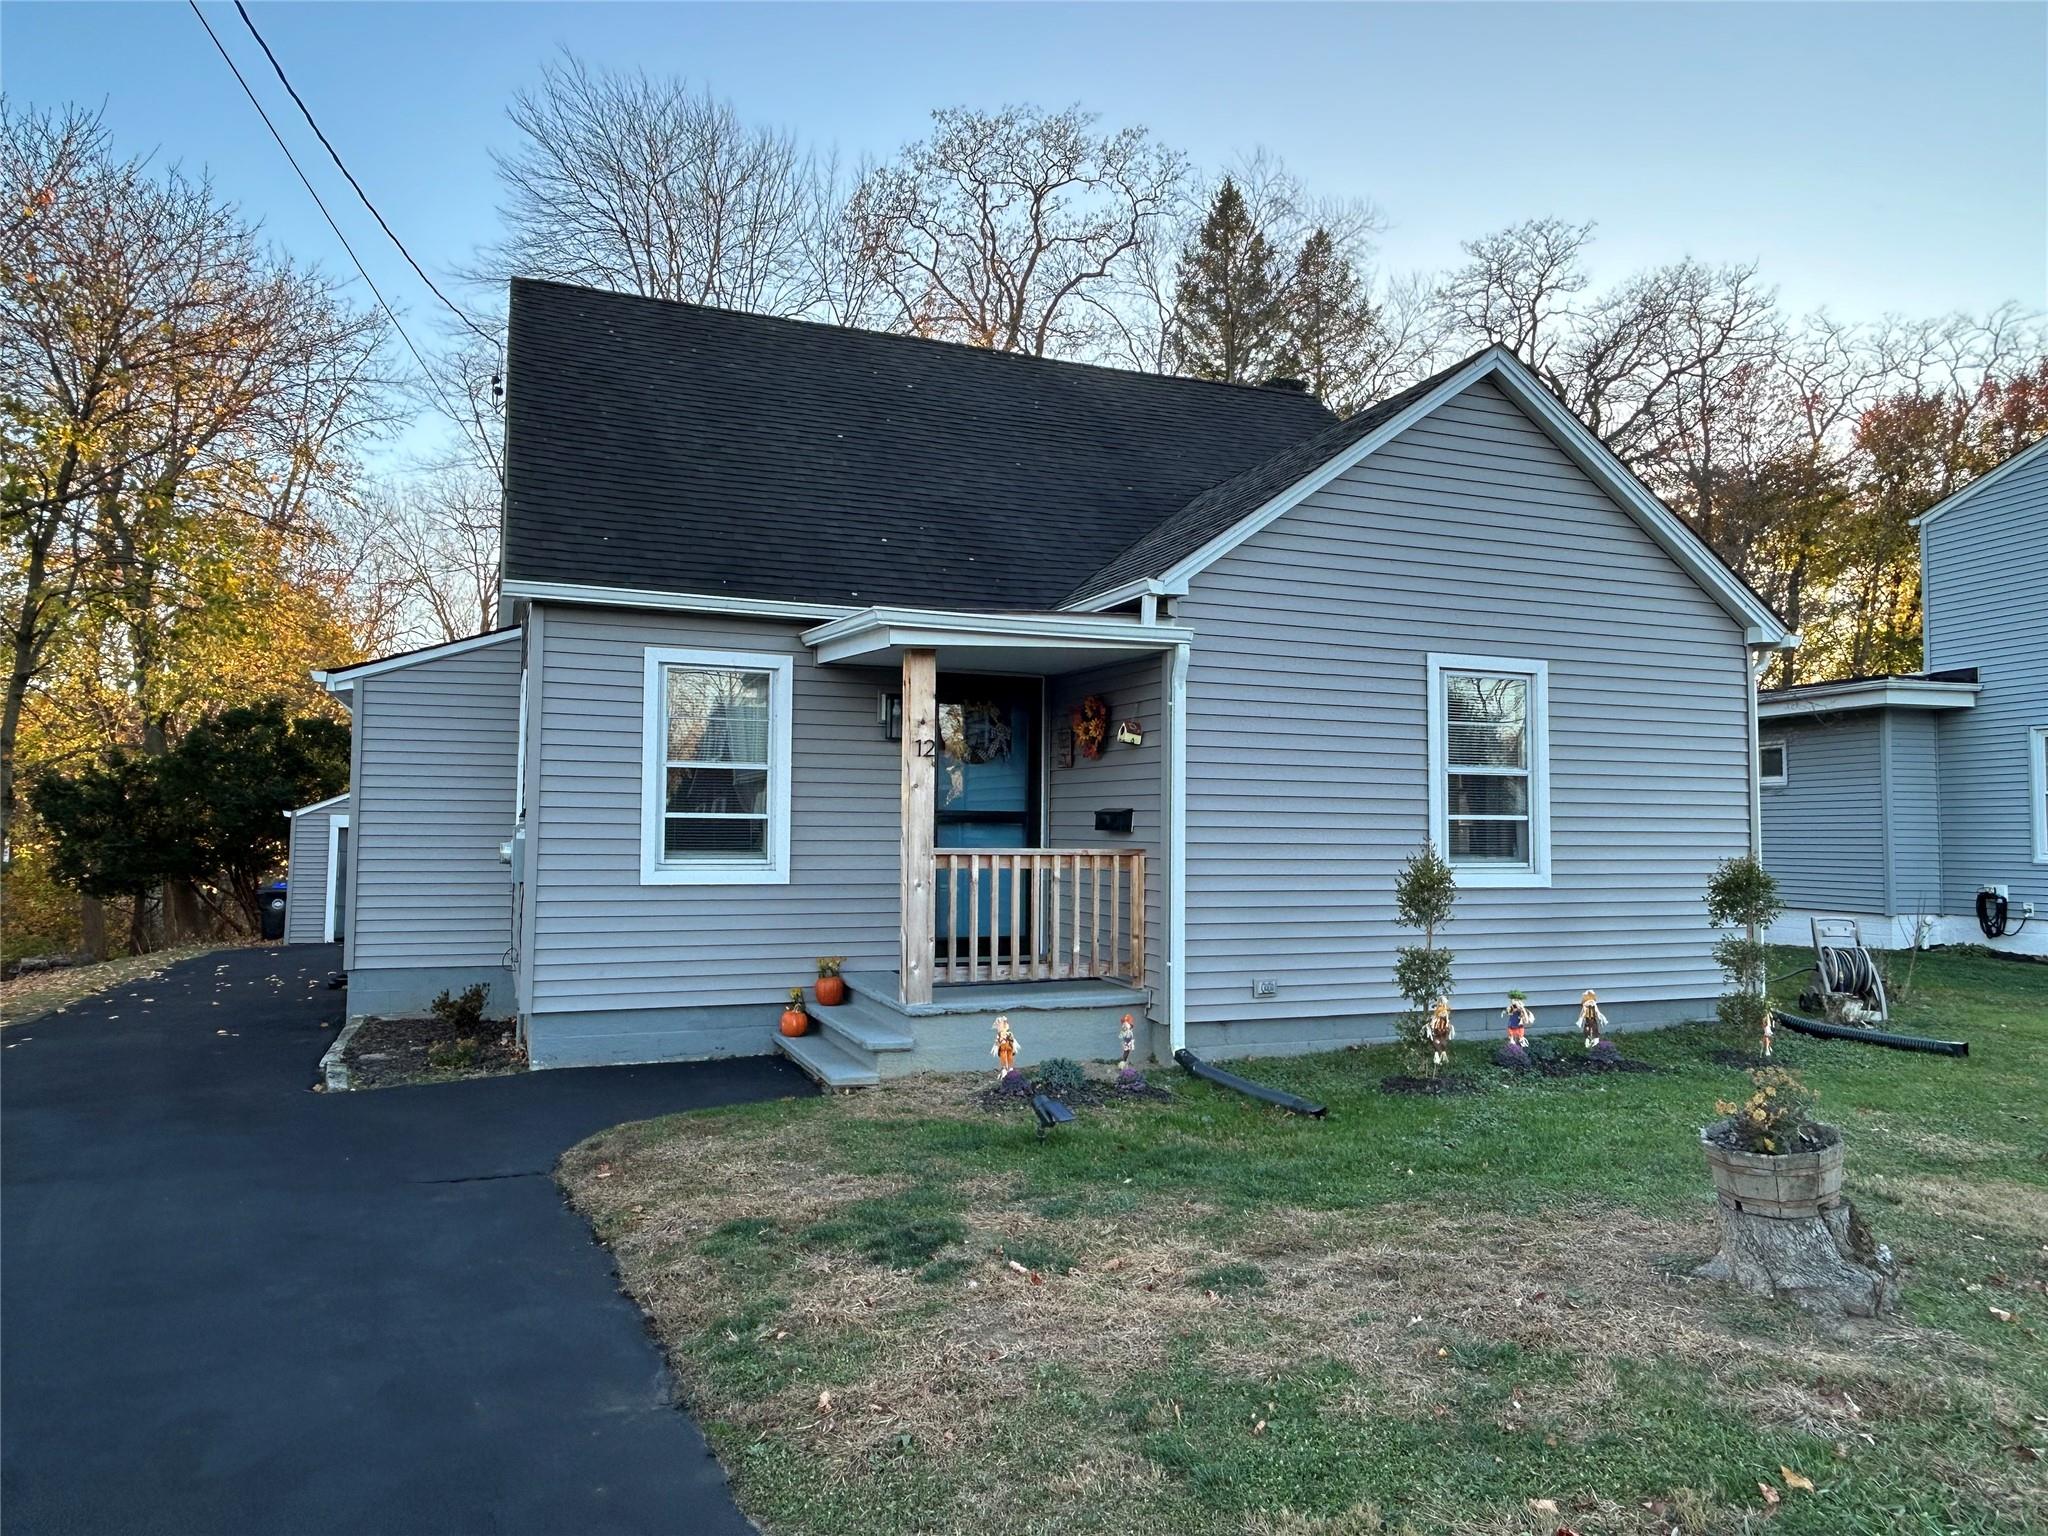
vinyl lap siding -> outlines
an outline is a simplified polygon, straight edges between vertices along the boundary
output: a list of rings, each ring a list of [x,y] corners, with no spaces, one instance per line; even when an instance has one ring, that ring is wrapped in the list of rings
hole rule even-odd
[[[1763,721],[1761,737],[1786,744],[1787,783],[1762,790],[1764,865],[1779,879],[1782,898],[1794,910],[1880,915],[1888,913],[1884,781],[1884,721],[1881,712],[1871,711],[1812,720]]]
[[[1147,980],[1157,993],[1163,985],[1163,920],[1160,902],[1164,879],[1162,773],[1165,738],[1162,663],[1157,657],[1047,680],[1049,736],[1056,738],[1075,706],[1092,693],[1106,700],[1112,715],[1112,737],[1097,760],[1077,756],[1072,767],[1062,769],[1055,760],[1048,773],[1046,840],[1053,847],[1142,848],[1146,854],[1146,894]],[[1128,837],[1095,831],[1095,811],[1127,807],[1133,810],[1133,833]],[[1114,724],[1134,720],[1144,728],[1145,742],[1136,748],[1115,742]]]
[[[333,816],[348,814],[348,802],[344,800],[332,806],[294,816],[289,829],[285,939],[286,943],[317,943],[325,941],[330,824]]]
[[[1894,710],[1885,711],[1883,745],[1887,901],[1889,913],[1915,918],[1940,916],[1942,908],[1939,754],[1940,717],[1930,711]]]
[[[536,803],[530,807],[531,1011],[537,1021],[552,1013],[619,1012],[622,1034],[655,1027],[638,1020],[646,1011],[741,1006],[759,1008],[759,1046],[766,1048],[775,1004],[788,988],[810,982],[818,955],[846,954],[850,967],[894,970],[897,962],[900,745],[884,739],[877,725],[877,695],[891,680],[881,673],[814,666],[795,626],[550,606],[543,613],[541,679],[529,706],[538,715]],[[788,654],[794,659],[791,879],[787,885],[683,886],[640,884],[640,845],[644,650],[651,645]]]
[[[1926,526],[1922,538],[1925,597],[1925,664],[1929,670],[1976,667],[1981,688],[1975,708],[1947,713],[1940,725],[1944,905],[1950,913],[1968,915],[1983,884],[2006,883],[2015,913],[2024,900],[2048,905],[2048,866],[2033,861],[2027,746],[2029,727],[2048,724],[2048,455],[2043,455]]]
[[[1392,950],[1412,937],[1392,922],[1391,882],[1427,830],[1426,654],[1432,651],[1543,659],[1549,663],[1553,888],[1465,891],[1446,939],[1458,954],[1459,1009],[1496,1013],[1507,987],[1524,987],[1539,1010],[1573,1004],[1586,986],[1613,1005],[1705,1002],[1719,990],[1701,894],[1715,863],[1747,847],[1746,657],[1739,627],[1491,384],[1481,384],[1439,410],[1200,574],[1176,612],[1197,630],[1189,675],[1188,1008],[1190,1022],[1341,1019],[1397,1011]],[[1256,977],[1278,979],[1277,999],[1252,999]],[[1356,1032],[1331,1024],[1323,1039]]]
[[[357,684],[356,725],[357,755],[351,832],[353,907],[348,965],[353,969],[501,967],[512,941],[510,877],[498,849],[514,830],[520,645],[506,641],[374,676]]]

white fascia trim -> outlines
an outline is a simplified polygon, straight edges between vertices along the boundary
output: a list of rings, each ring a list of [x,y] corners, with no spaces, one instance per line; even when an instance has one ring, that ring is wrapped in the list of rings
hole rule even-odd
[[[1459,888],[1548,888],[1552,885],[1550,835],[1548,754],[1548,663],[1544,660],[1438,653],[1426,654],[1428,701],[1428,823],[1430,840],[1453,869]],[[1442,680],[1444,673],[1503,674],[1528,678],[1530,862],[1521,866],[1455,862],[1450,854],[1448,833],[1446,724]]]
[[[859,611],[853,607],[783,600],[682,593],[568,583],[507,580],[501,582],[501,597],[566,603],[759,618],[820,620],[840,617]]]
[[[323,942],[332,942],[336,939],[335,926],[338,893],[345,898],[346,892],[337,892],[339,833],[350,826],[351,818],[347,813],[330,817],[328,824],[328,848],[324,918],[323,923]]]
[[[313,674],[332,693],[345,692],[355,682],[430,661],[437,661],[519,638],[520,630],[515,627],[468,638],[399,655]]]
[[[1894,680],[1864,683],[1818,684],[1758,700],[1758,717],[1767,720],[1806,717],[1868,708],[1898,708],[1948,710],[1973,708],[1981,689],[1979,684],[1937,681]]]
[[[1937,504],[1912,522],[1913,526],[1923,529],[1941,516],[1973,499],[1978,493],[1995,485],[2010,474],[2048,453],[2048,438],[2044,438],[2006,460],[2001,464]]]
[[[344,791],[327,799],[285,812],[287,819],[295,819],[347,801],[350,795],[350,791]]]
[[[1653,494],[1506,349],[1496,346],[1222,533],[1162,573],[1154,585],[1165,595],[1186,595],[1191,578],[1265,528],[1298,503],[1349,470],[1453,398],[1485,379],[1493,378],[1588,475],[1628,511],[1662,549],[1745,628],[1747,642],[1791,650],[1799,639],[1718,561]],[[1091,610],[1129,599],[1136,583],[1085,601],[1077,607]]]
[[[1146,577],[1133,580],[1070,605],[1063,604],[1060,611],[1087,613],[1104,611],[1147,596],[1174,596],[1159,578]]]
[[[793,658],[787,653],[728,652],[648,645],[643,651],[643,749],[641,850],[641,885],[724,885],[790,884],[791,758],[793,743]],[[663,670],[669,666],[771,673],[768,844],[767,861],[749,864],[716,861],[670,862],[663,859],[663,828],[666,791],[666,693]]]
[[[1122,648],[1138,652],[1159,651],[1193,640],[1193,632],[1183,627],[1129,619],[1060,614],[989,614],[874,607],[813,628],[801,636],[821,664],[853,660],[895,648],[978,648],[1027,646],[1052,651],[1082,649]]]

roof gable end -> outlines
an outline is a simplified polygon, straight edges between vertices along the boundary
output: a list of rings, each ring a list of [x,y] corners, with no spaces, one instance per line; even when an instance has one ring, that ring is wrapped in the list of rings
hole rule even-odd
[[[1749,643],[1791,648],[1798,639],[1756,595],[1506,348],[1495,346],[1463,361],[1195,499],[1182,512],[1085,583],[1063,606],[1083,610],[1107,608],[1144,592],[1182,596],[1194,576],[1453,399],[1489,379],[1640,526],[1663,551],[1744,628]]]

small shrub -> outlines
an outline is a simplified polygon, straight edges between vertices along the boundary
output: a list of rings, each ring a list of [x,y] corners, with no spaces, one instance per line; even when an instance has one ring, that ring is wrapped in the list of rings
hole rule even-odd
[[[1770,1008],[1767,999],[1768,955],[1762,933],[1785,910],[1776,879],[1756,860],[1746,856],[1723,861],[1708,882],[1706,901],[1711,926],[1728,931],[1714,945],[1713,956],[1729,979],[1729,989],[1717,1002],[1717,1016],[1725,1025],[1759,1037]]]
[[[1716,1102],[1716,1111],[1728,1117],[1728,1138],[1743,1151],[1773,1156],[1796,1149],[1813,1132],[1817,1094],[1807,1089],[1795,1073],[1776,1067],[1753,1070],[1749,1075],[1753,1091],[1747,1100],[1739,1104],[1724,1099]]]
[[[1434,1002],[1451,994],[1453,952],[1435,947],[1435,930],[1451,920],[1457,892],[1454,872],[1432,844],[1427,842],[1406,861],[1396,878],[1394,892],[1396,919],[1402,926],[1422,931],[1423,944],[1398,947],[1394,969],[1395,987],[1410,1005],[1397,1022],[1397,1033],[1419,1065],[1435,1075],[1428,1028]]]
[[[428,1047],[428,1063],[433,1069],[446,1071],[465,1070],[475,1066],[480,1058],[483,1043],[475,1037],[461,1037],[451,1041],[436,1041]]]
[[[1057,1098],[1065,1098],[1078,1094],[1087,1082],[1086,1073],[1080,1064],[1068,1058],[1054,1057],[1040,1063],[1036,1069],[1036,1079],[1039,1091]]]
[[[477,983],[454,995],[445,989],[431,1001],[430,1010],[434,1018],[445,1025],[460,1029],[474,1029],[481,1025],[489,992],[487,983]]]

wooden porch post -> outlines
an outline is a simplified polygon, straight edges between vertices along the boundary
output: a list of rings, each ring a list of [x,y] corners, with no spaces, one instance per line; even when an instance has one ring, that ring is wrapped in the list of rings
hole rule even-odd
[[[936,726],[936,657],[933,649],[909,649],[903,652],[900,839],[900,999],[907,1004],[931,1002],[934,943],[934,851]]]

